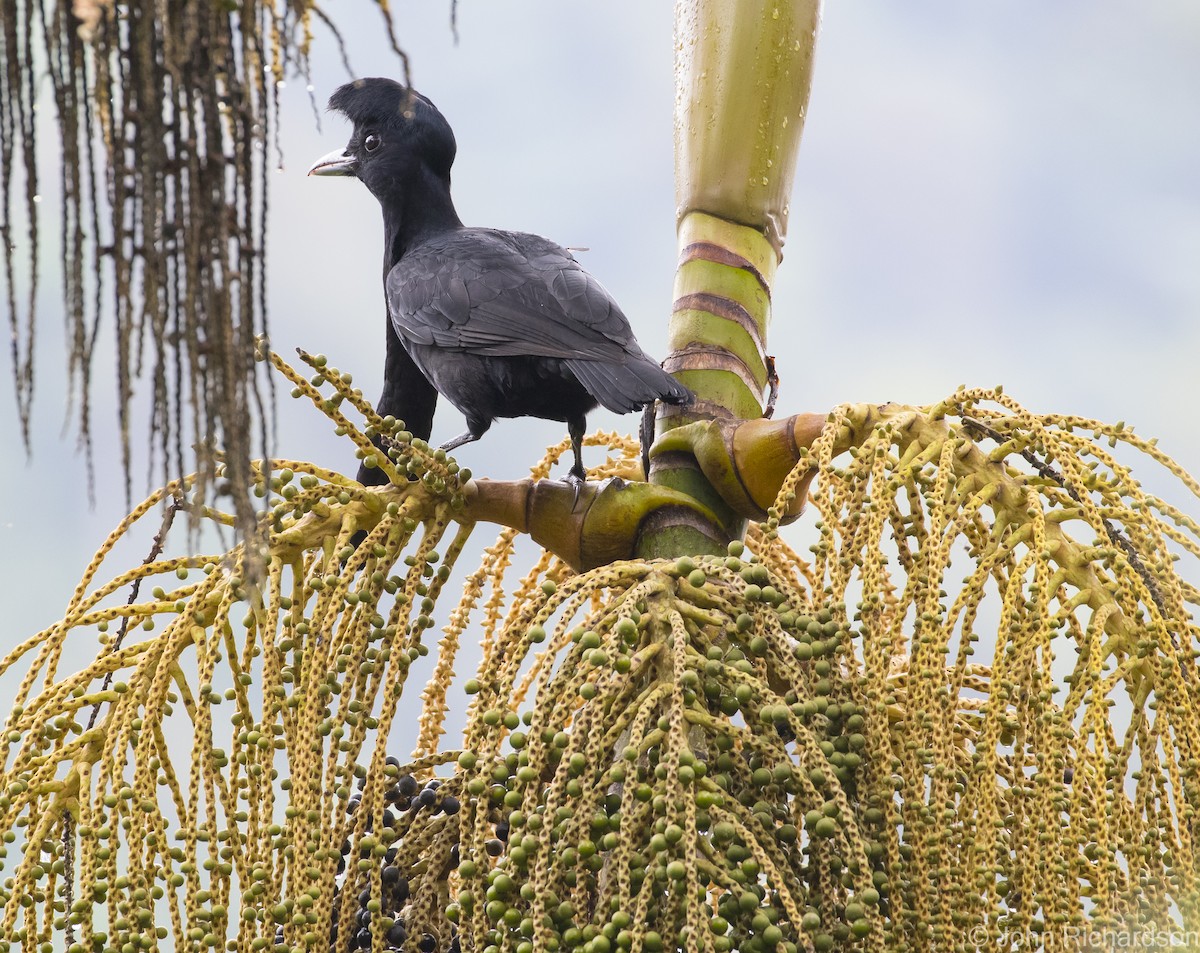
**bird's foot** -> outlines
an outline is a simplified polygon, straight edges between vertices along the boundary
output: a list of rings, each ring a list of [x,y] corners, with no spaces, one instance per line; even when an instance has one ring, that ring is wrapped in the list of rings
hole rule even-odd
[[[572,513],[576,509],[582,489],[586,481],[586,474],[573,467],[563,481],[573,488]]]
[[[471,429],[444,443],[438,448],[444,452],[449,453],[453,450],[465,444],[473,442],[479,439],[488,428],[485,424],[484,426]]]

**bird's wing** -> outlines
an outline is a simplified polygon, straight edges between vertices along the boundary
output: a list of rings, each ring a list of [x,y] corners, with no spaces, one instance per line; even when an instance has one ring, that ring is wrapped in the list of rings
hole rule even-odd
[[[387,274],[387,291],[392,320],[398,335],[412,342],[485,356],[522,355],[625,363],[630,356],[643,356],[626,318],[604,288],[561,247],[535,235],[479,229],[465,229],[436,238],[409,251]]]

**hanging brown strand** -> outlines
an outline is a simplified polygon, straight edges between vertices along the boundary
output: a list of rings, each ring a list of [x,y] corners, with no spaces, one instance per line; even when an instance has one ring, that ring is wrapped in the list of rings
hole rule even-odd
[[[307,0],[249,0],[245,3],[189,3],[178,0],[122,5],[102,0],[0,0],[0,228],[17,413],[27,450],[31,444],[41,199],[36,143],[49,125],[61,144],[61,260],[67,345],[68,413],[75,422],[92,484],[91,386],[98,333],[103,328],[114,338],[121,454],[127,498],[133,493],[131,449],[141,423],[133,419],[135,382],[149,395],[149,471],[151,482],[171,480],[195,468],[199,498],[251,484],[251,450],[268,451],[273,421],[253,356],[253,338],[266,333],[265,258],[268,171],[278,166],[276,90],[290,68],[307,75],[312,14],[328,22]],[[254,506],[243,493],[233,493],[234,522],[243,535],[254,527]],[[219,457],[229,478],[219,488],[213,483]],[[393,44],[395,40],[387,5],[378,2]],[[48,75],[54,98],[39,90],[39,79]]]

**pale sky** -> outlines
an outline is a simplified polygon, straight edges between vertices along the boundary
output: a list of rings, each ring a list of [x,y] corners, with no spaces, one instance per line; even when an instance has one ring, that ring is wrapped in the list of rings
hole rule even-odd
[[[1004,388],[1031,409],[1126,420],[1200,474],[1200,128],[1200,6],[1191,0],[1049,4],[1041,0],[965,3],[960,0],[828,0],[768,350],[777,355],[783,382],[778,412],[823,411],[846,400],[930,404],[963,383]],[[621,302],[647,352],[662,358],[674,265],[671,3],[640,0],[462,0],[455,46],[446,2],[395,2],[400,41],[412,58],[414,84],[442,109],[459,139],[453,191],[466,223],[534,231],[567,245],[589,247],[580,259]],[[0,651],[55,620],[95,548],[126,511],[115,440],[114,390],[98,359],[93,402],[99,476],[97,506],[89,510],[72,435],[61,435],[63,358],[52,194],[46,200],[34,455],[23,459],[14,411],[0,415],[0,441],[10,449],[0,477]],[[305,178],[310,161],[346,142],[348,125],[331,115],[316,130],[302,77],[290,80],[283,99],[284,172],[272,177],[269,306],[274,347],[324,352],[374,399],[382,374],[381,226],[376,202],[355,180]],[[478,474],[517,479],[564,430],[559,423],[499,420],[488,435],[456,456]],[[282,391],[278,453],[355,471],[351,448]],[[327,8],[344,31],[358,75],[400,75],[371,7],[333,3]],[[312,80],[319,101],[347,79],[330,38],[319,31]],[[434,425],[435,442],[461,432],[462,418],[443,402]],[[590,427],[635,429],[636,422],[597,411]],[[148,535],[126,550],[120,569],[142,560]],[[134,496],[147,489],[139,460]],[[808,524],[803,518],[792,533],[801,546]],[[1165,488],[1193,514],[1200,506]]]

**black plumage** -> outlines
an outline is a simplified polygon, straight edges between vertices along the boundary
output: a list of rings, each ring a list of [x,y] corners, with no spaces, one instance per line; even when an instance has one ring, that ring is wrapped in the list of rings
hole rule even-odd
[[[385,237],[384,281],[389,317],[385,387],[377,411],[403,419],[413,434],[428,439],[438,392],[443,395],[467,418],[468,431],[443,445],[448,450],[482,437],[497,417],[533,416],[566,422],[573,444],[572,481],[584,480],[581,446],[586,414],[598,405],[625,414],[658,400],[686,403],[690,393],[641,350],[622,311],[601,285],[563,247],[533,234],[462,226],[450,196],[450,169],[457,149],[449,124],[428,99],[393,80],[361,79],[336,90],[329,107],[345,114],[355,126],[347,147],[316,162],[309,174],[357,175],[377,197],[383,210]]]

